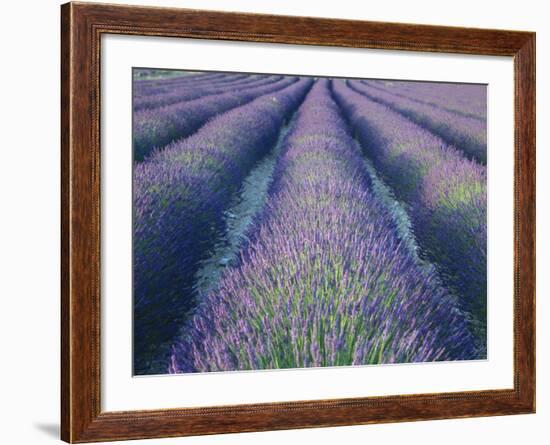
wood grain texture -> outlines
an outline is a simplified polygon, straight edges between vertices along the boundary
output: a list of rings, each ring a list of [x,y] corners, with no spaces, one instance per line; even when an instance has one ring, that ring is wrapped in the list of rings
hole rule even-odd
[[[61,369],[61,436],[67,442],[83,442],[329,426],[527,413],[535,411],[535,34],[527,32],[460,28],[312,18],[94,4],[69,3],[61,6],[61,147],[61,229],[62,233],[61,252]],[[99,70],[100,38],[103,33],[164,36],[366,48],[513,56],[515,69],[515,158],[514,389],[504,390],[293,402],[190,409],[120,412],[100,412],[100,152],[99,138],[100,88]]]

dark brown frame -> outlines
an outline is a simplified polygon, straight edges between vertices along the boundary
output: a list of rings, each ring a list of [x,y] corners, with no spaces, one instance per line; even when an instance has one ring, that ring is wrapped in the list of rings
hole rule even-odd
[[[61,437],[68,443],[283,429],[528,413],[535,413],[535,33],[524,32],[265,15],[83,3],[68,3],[61,6],[61,172],[62,223],[61,266],[61,326],[62,330]],[[489,55],[514,56],[515,93],[514,350],[514,389],[502,390],[323,400],[200,408],[120,412],[102,412],[100,408],[100,187],[100,38],[103,33],[249,41]]]

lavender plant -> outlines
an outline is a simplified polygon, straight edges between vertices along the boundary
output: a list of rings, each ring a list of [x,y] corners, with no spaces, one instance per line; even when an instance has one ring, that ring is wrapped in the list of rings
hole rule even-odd
[[[364,80],[363,83],[382,90],[391,94],[424,104],[433,106],[468,117],[472,117],[486,122],[487,116],[487,94],[485,85],[473,84],[440,83],[428,82],[396,81],[370,80]]]
[[[257,161],[271,149],[277,138],[280,128],[298,106],[311,86],[312,80],[287,79],[284,83],[279,82],[279,90],[264,95],[247,104],[215,117],[191,137],[174,142],[134,167],[134,361],[136,374],[146,372],[158,351],[159,344],[172,338],[186,313],[192,305],[192,278],[196,271],[198,261],[207,253],[221,224],[223,211],[246,175]]]
[[[392,94],[378,89],[359,81],[348,81],[349,87],[370,99],[385,105],[435,134],[448,143],[463,151],[465,155],[484,165],[487,160],[487,138],[486,123],[480,120],[444,110],[444,109],[425,104]]]
[[[239,91],[246,88],[256,87],[269,84],[282,79],[282,76],[264,76],[260,77],[259,76],[236,76],[231,79],[222,79],[215,81],[196,82],[192,85],[182,85],[171,88],[168,92],[149,96],[135,96],[133,104],[134,111],[165,106],[181,102],[188,101],[202,97],[218,94],[223,94],[229,91]]]
[[[348,131],[337,105],[331,98],[327,80],[319,80],[307,96],[284,143],[283,154],[278,161],[266,208],[250,236],[251,240],[241,253],[239,265],[226,271],[217,290],[205,296],[191,319],[186,322],[174,347],[169,366],[170,373],[321,366],[355,365],[465,359],[478,357],[463,314],[457,309],[455,300],[441,286],[436,275],[417,265],[410,252],[398,238],[389,215],[369,190],[369,180],[358,148]]]
[[[134,80],[134,93],[139,96],[170,92],[170,89],[182,85],[187,85],[200,84],[209,81],[216,81],[226,79],[232,79],[235,74],[221,73],[196,73],[198,74],[160,79],[140,80]]]
[[[208,83],[229,81],[249,77],[245,74],[217,73],[217,75],[209,74],[190,75],[178,77],[171,77],[145,81],[135,81],[133,90],[135,95],[139,97],[150,95],[150,91],[154,91],[159,90],[153,94],[163,94],[178,88],[186,86],[191,87],[195,86],[207,85]]]
[[[287,77],[275,82],[239,91],[230,91],[224,94],[196,99],[188,102],[178,103],[159,108],[147,109],[134,113],[133,137],[134,157],[135,161],[141,161],[149,155],[156,147],[160,148],[175,140],[187,137],[215,116],[231,109],[245,104],[262,95],[269,94],[282,89],[298,80],[294,77]]]
[[[464,156],[461,152],[446,144],[438,137],[415,124],[390,108],[367,98],[348,87],[343,81],[333,81],[333,94],[365,150],[385,179],[392,187],[397,197],[409,206],[415,234],[427,257],[437,265],[445,283],[459,295],[461,307],[472,318],[472,328],[479,338],[482,348],[486,341],[487,223],[487,209],[486,168]]]

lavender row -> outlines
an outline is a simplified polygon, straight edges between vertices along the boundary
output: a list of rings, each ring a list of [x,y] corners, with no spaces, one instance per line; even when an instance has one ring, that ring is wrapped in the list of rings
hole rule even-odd
[[[460,296],[461,307],[469,313],[474,322],[474,328],[483,338],[486,324],[487,236],[486,226],[487,210],[486,168],[469,159],[453,147],[445,144],[441,139],[410,121],[386,106],[371,100],[351,89],[343,81],[333,81],[333,94],[367,154],[395,192],[397,198],[409,206],[415,233],[428,258],[438,266],[445,283]]]
[[[487,98],[485,85],[440,83],[428,82],[365,80],[363,83],[401,97],[436,107],[468,117],[472,117],[481,120],[486,121],[487,115]]]
[[[181,95],[197,90],[233,83],[246,82],[254,79],[254,76],[244,75],[227,75],[213,79],[199,80],[192,82],[183,82],[160,87],[154,87],[145,89],[134,87],[133,94],[134,101],[133,106],[134,111],[144,108],[150,108],[154,106],[167,105],[171,103],[177,102],[178,93]],[[162,104],[162,97],[166,103]],[[173,101],[169,103],[171,97]],[[155,101],[159,101],[158,105]]]
[[[486,123],[480,120],[460,115],[435,107],[417,102],[374,88],[359,81],[347,81],[350,88],[375,101],[388,106],[399,113],[439,136],[446,142],[455,146],[464,152],[464,154],[485,166],[487,159],[487,138]]]
[[[176,89],[186,88],[191,88],[203,86],[214,83],[230,82],[250,78],[251,76],[244,74],[221,74],[217,76],[199,76],[192,76],[197,78],[195,81],[188,77],[182,77],[177,80],[172,80],[168,79],[160,81],[155,85],[149,86],[142,86],[138,81],[134,85],[134,89],[133,93],[135,98],[144,98],[156,95],[168,94],[172,92]]]
[[[134,83],[134,92],[138,95],[145,95],[156,94],[160,92],[168,92],[172,87],[186,84],[191,85],[198,83],[209,81],[224,80],[222,79],[232,78],[235,74],[219,73],[197,73],[199,74],[151,80],[136,80]]]
[[[282,79],[282,76],[267,76],[258,78],[254,76],[248,76],[220,81],[209,81],[191,86],[185,85],[172,88],[168,93],[157,94],[150,96],[134,97],[133,108],[135,112],[144,109],[148,109],[165,106],[181,102],[188,101],[202,97],[218,94],[222,94],[231,91],[239,91],[246,88],[255,87],[269,84]]]
[[[156,147],[160,148],[175,140],[187,137],[203,125],[210,119],[219,114],[249,102],[259,96],[277,91],[299,80],[295,77],[286,77],[281,80],[270,84],[248,89],[244,91],[232,91],[221,95],[209,96],[191,101],[148,110],[144,110],[134,113],[133,144],[135,161],[143,161]]]
[[[192,81],[206,79],[210,78],[212,79],[225,76],[228,73],[224,72],[195,72],[179,71],[177,76],[165,77],[142,79],[135,79],[139,84],[145,86],[155,86],[159,84],[168,84],[172,82],[187,81]],[[143,69],[137,68],[136,71],[138,72],[157,71],[157,69]]]
[[[147,363],[160,344],[172,337],[192,303],[192,279],[198,267],[198,263],[208,251],[222,223],[223,212],[231,198],[255,163],[271,149],[284,122],[300,104],[311,85],[312,80],[300,80],[281,90],[258,98],[251,102],[212,119],[193,136],[170,145],[134,168],[134,332],[136,369],[138,373],[146,371]]]
[[[134,81],[133,88],[133,97],[141,97],[152,96],[158,94],[164,94],[170,92],[172,88],[186,85],[191,86],[194,84],[200,84],[209,81],[221,80],[229,78],[228,75],[220,75],[211,79],[199,79],[199,76],[188,76],[176,78],[155,80],[155,83],[148,85],[144,85],[145,81]],[[192,78],[196,77],[198,78],[196,80],[192,80]]]
[[[390,215],[381,207],[369,190],[369,182],[358,147],[350,136],[337,106],[331,98],[327,80],[319,80],[308,95],[289,134],[284,141],[283,154],[278,161],[266,208],[251,241],[241,254],[240,264],[225,273],[217,290],[209,294],[200,304],[193,318],[188,321],[174,347],[169,369],[171,373],[413,362],[475,358],[476,352],[464,318],[451,297],[439,285],[435,275],[420,268],[396,235]]]

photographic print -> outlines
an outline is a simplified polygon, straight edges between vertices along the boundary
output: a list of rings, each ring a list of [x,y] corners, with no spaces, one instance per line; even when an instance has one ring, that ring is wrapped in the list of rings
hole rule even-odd
[[[535,251],[536,37],[534,32],[168,8],[76,2],[61,6],[61,438],[68,442],[92,442],[534,413],[536,409]]]
[[[133,105],[133,374],[146,375],[477,360],[487,359],[487,85],[382,79],[335,78],[283,75],[134,68],[132,73]]]

